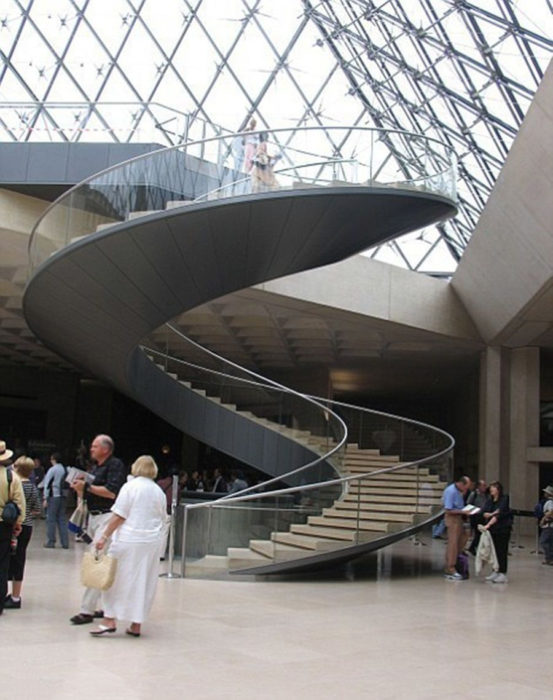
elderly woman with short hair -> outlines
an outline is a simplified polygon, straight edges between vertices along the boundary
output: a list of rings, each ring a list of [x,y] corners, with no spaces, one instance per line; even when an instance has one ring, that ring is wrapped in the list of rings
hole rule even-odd
[[[8,579],[12,581],[12,595],[7,595],[4,601],[4,608],[21,609],[21,593],[26,561],[26,551],[32,535],[34,517],[40,514],[41,503],[39,494],[36,485],[30,482],[30,477],[35,467],[34,460],[26,456],[19,456],[13,466],[15,472],[20,479],[22,486],[26,504],[26,511],[21,530],[17,538],[17,546],[10,558]]]
[[[115,580],[111,588],[102,593],[104,617],[97,629],[91,631],[92,636],[101,636],[116,632],[116,619],[130,620],[131,624],[125,633],[138,638],[141,633],[141,626],[147,617],[154,599],[158,577],[159,562],[164,546],[167,527],[166,497],[154,480],[158,470],[153,458],[145,455],[138,458],[131,467],[132,479],[123,485],[112,508],[112,516],[94,544],[99,551],[103,549],[108,539],[112,538],[109,554],[118,560]]]

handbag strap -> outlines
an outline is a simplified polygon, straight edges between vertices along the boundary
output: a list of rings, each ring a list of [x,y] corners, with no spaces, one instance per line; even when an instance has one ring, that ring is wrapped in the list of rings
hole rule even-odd
[[[7,484],[8,490],[7,492],[8,496],[7,501],[11,500],[11,496],[10,492],[12,479],[13,477],[11,469],[8,467],[6,467]]]

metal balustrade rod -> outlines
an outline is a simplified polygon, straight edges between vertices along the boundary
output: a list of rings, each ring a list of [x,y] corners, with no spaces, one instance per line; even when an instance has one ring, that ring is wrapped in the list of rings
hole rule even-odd
[[[182,532],[181,539],[182,537],[181,548],[181,572],[180,574],[181,578],[185,578],[186,572],[186,538],[187,528],[188,512],[188,508],[186,504],[184,504],[183,509],[183,515]]]
[[[161,574],[161,576],[170,579],[177,578],[181,578],[181,574],[173,573],[175,533],[176,521],[176,516],[178,501],[178,492],[179,488],[178,479],[178,475],[173,475],[172,489],[171,512],[170,516],[169,539],[168,570],[166,574]]]
[[[360,536],[360,522],[361,500],[361,489],[363,478],[361,477],[357,482],[357,509],[356,532],[356,544],[359,544]]]

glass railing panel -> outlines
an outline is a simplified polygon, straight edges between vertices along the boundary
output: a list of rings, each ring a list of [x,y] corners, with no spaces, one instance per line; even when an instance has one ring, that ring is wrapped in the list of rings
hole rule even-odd
[[[217,504],[186,508],[181,528],[186,534],[184,545],[190,557],[202,558],[227,546],[240,547],[252,534],[280,532],[280,528],[305,525],[306,518],[323,516],[337,501],[355,504],[347,516],[355,521],[353,542],[362,542],[379,535],[384,529],[371,525],[366,513],[387,512],[391,517],[386,529],[401,527],[410,508],[416,518],[439,506],[434,496],[436,476],[451,475],[451,437],[426,424],[305,395],[283,387],[201,348],[173,327],[154,333],[145,351],[165,371],[208,400],[217,402],[270,430],[277,430],[289,438],[309,445],[314,459],[299,464],[283,463],[282,472],[258,486],[254,501],[225,499]],[[449,149],[432,139],[402,132],[345,127],[311,128],[242,133],[201,140],[148,154],[104,171],[75,187],[46,210],[34,230],[29,244],[32,269],[64,246],[137,216],[209,200],[246,196],[273,189],[352,186],[418,188],[455,198],[455,162]],[[340,447],[346,435],[344,421],[348,426],[350,448],[374,453],[373,463],[365,474],[358,475]],[[261,187],[254,175],[264,160],[274,179]],[[405,466],[393,469],[389,484],[379,470],[400,462]],[[274,492],[274,488],[294,489],[292,498]],[[398,492],[397,479],[403,483]]]
[[[334,485],[278,495],[267,494],[245,501],[223,501],[201,507],[190,505],[186,508],[186,531],[184,543],[185,567],[190,572],[190,565],[210,566],[206,557],[229,557],[229,566],[233,570],[289,558],[313,555],[313,550],[296,550],[279,541],[280,536],[285,541],[294,525],[304,526],[310,517],[320,516],[324,508],[330,507],[341,492],[341,486]],[[184,541],[180,536],[175,547],[181,555]]]
[[[221,406],[303,445],[313,453],[322,457],[333,451],[320,467],[320,474],[333,479],[341,469],[343,450],[337,449],[345,434],[345,427],[338,417],[315,400],[283,387],[262,383],[259,378],[219,357],[203,352],[204,357],[196,356],[203,351],[194,343],[185,343],[198,362],[194,363],[179,359],[174,353],[184,350],[185,335],[174,333],[170,327],[167,332],[148,339],[156,341],[157,348],[145,347],[145,352],[167,372],[189,389]],[[282,474],[298,468],[302,465],[283,463]],[[172,341],[176,335],[180,338],[180,348]],[[212,365],[208,368],[199,364],[199,362]]]
[[[441,509],[441,494],[452,472],[452,439],[446,433],[426,424],[379,412],[318,398],[316,410],[306,397],[264,383],[247,372],[210,353],[202,359],[212,365],[209,369],[168,354],[178,350],[185,356],[182,334],[170,326],[155,333],[159,349],[152,352],[164,369],[189,384],[191,388],[244,413],[252,420],[260,420],[266,429],[290,430],[293,425],[299,434],[308,425],[312,435],[325,434],[327,449],[335,440],[330,425],[339,428],[338,417],[348,426],[350,448],[357,457],[365,455],[370,466],[359,468],[359,461],[348,462],[349,451],[334,463],[328,458],[295,469],[295,465],[287,464],[283,475],[261,484],[253,496],[224,499],[214,505],[190,508],[191,539],[189,558],[212,555],[224,558],[228,549],[248,549],[250,540],[255,540],[252,554],[231,551],[231,566],[236,570],[262,564],[265,560],[256,555],[279,561],[310,556],[326,548],[334,549],[371,542],[417,526],[432,519]],[[316,527],[340,528],[345,537],[328,542],[325,537],[315,547],[304,552],[287,544],[293,531],[292,524],[301,527],[310,526],[310,518]],[[192,343],[189,349],[201,355],[206,352]],[[207,520],[195,510],[211,512]],[[292,493],[280,496],[281,489],[292,489]]]
[[[450,147],[425,136],[406,132],[356,127],[303,127],[231,134],[210,137],[149,153],[106,170],[77,185],[48,208],[35,227],[30,242],[32,267],[36,267],[50,255],[71,241],[94,233],[104,226],[140,215],[190,203],[224,199],[280,189],[287,190],[335,186],[367,186],[413,188],[441,194],[455,200],[456,163]]]

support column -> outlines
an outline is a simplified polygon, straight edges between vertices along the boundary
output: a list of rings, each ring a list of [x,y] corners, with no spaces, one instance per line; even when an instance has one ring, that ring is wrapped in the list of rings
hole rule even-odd
[[[500,347],[488,347],[481,353],[480,368],[479,434],[479,477],[483,478],[488,482],[500,479],[502,459],[502,432],[501,428],[502,406],[502,351]]]
[[[539,485],[538,462],[528,461],[528,448],[539,446],[540,357],[538,347],[524,347],[511,350],[509,381],[509,444],[508,481],[505,485],[510,494],[512,507],[531,510],[536,502]],[[536,526],[532,521],[532,532]]]

